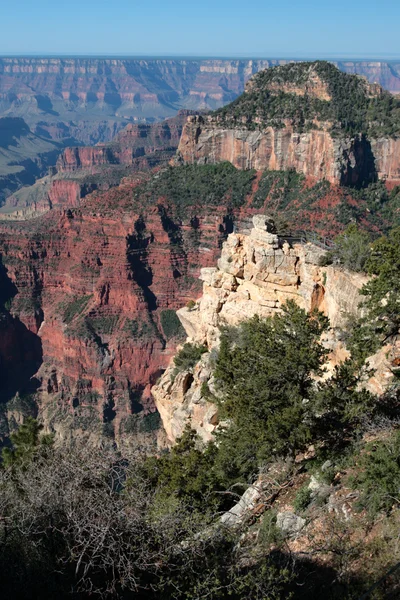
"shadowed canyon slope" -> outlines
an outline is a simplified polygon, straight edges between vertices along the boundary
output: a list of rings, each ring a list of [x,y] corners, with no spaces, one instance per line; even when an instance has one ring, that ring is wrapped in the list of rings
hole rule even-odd
[[[10,196],[6,200],[6,205],[0,212],[0,219],[25,219],[39,214],[57,206],[78,206],[81,199],[96,189],[105,190],[119,184],[124,177],[136,171],[142,171],[166,164],[175,156],[184,124],[192,111],[181,110],[177,116],[158,123],[148,124],[129,124],[110,143],[94,146],[78,146],[67,148],[59,155],[55,170],[29,187],[25,187]]]
[[[96,192],[86,197],[80,208],[56,209],[33,221],[6,223],[0,227],[0,252],[3,265],[4,293],[2,299],[2,342],[0,348],[1,369],[13,363],[13,370],[21,374],[18,403],[27,403],[20,410],[36,411],[36,402],[29,378],[36,372],[28,367],[36,360],[40,415],[48,426],[54,428],[62,438],[69,437],[74,431],[98,440],[103,433],[119,440],[143,434],[144,438],[158,424],[149,390],[175,349],[180,333],[174,310],[199,294],[198,266],[211,266],[216,260],[221,242],[232,227],[228,188],[213,206],[201,207],[201,196],[183,214],[160,193],[155,202],[145,178],[137,176],[106,192]],[[1,433],[6,437],[9,424],[14,422],[13,403],[5,409],[3,403]],[[16,391],[13,381],[2,380],[0,391],[2,402],[9,400]],[[31,342],[37,353],[27,362]],[[27,332],[27,342],[17,335],[19,329]]]
[[[15,118],[5,117],[0,119],[0,206],[11,193],[20,187],[32,185],[38,177],[43,176],[47,171],[49,166],[54,164],[63,146],[57,142],[50,140],[33,133],[22,118]]]

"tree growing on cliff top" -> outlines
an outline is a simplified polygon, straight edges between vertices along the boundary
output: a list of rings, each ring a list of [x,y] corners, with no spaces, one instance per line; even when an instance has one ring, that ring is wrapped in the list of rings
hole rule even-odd
[[[268,319],[254,318],[241,324],[233,334],[229,328],[222,332],[220,349],[215,372],[222,394],[220,406],[222,417],[228,419],[230,425],[219,433],[219,457],[220,467],[226,478],[233,480],[237,477],[253,477],[260,462],[274,455],[292,454],[311,440],[311,430],[307,415],[309,411],[307,404],[314,384],[313,377],[322,374],[327,352],[320,343],[320,335],[328,328],[328,319],[318,312],[310,314],[298,307],[294,301],[289,301],[283,308],[282,313]]]
[[[361,288],[361,293],[366,299],[360,304],[365,313],[362,318],[356,321],[351,330],[348,346],[353,356],[361,361],[372,355],[381,345],[386,343],[399,333],[400,327],[400,228],[394,228],[387,237],[383,237],[373,243],[369,259],[366,263],[366,270],[373,277]]]
[[[358,272],[366,271],[366,265],[371,253],[371,240],[368,233],[360,230],[356,224],[352,223],[346,229],[343,233],[336,237],[335,242],[335,248],[326,253],[322,260],[322,266],[334,263],[338,263],[346,268]]]
[[[384,336],[384,340],[398,333],[400,326],[400,228],[395,228],[385,237],[379,239],[373,245],[372,252],[367,264],[368,273],[373,276],[360,292],[367,298],[364,304],[368,312],[369,319],[375,321],[378,331]]]

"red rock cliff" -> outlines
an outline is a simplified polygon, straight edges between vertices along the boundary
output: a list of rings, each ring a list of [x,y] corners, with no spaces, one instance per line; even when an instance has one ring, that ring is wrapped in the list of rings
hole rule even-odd
[[[118,188],[89,196],[80,210],[55,210],[31,222],[2,224],[0,228],[0,251],[7,270],[7,282],[15,290],[8,318],[7,334],[0,345],[0,356],[11,356],[18,344],[10,324],[13,320],[32,337],[37,353],[31,358],[41,365],[36,377],[39,382],[40,414],[48,426],[54,428],[62,438],[78,431],[97,441],[103,433],[128,440],[130,435],[146,434],[149,419],[155,408],[149,392],[161,369],[165,368],[176,346],[176,340],[167,338],[161,324],[162,310],[179,308],[200,292],[197,276],[201,266],[211,266],[215,262],[224,228],[224,209],[217,208],[193,221],[178,223],[181,242],[177,245],[170,239],[164,220],[164,209],[147,207],[143,212],[130,206],[134,184],[127,182]]]
[[[188,164],[216,163],[226,161],[241,169],[272,170],[286,170],[293,169],[317,180],[325,179],[334,184],[355,184],[362,178],[373,179],[377,177],[396,182],[400,180],[400,141],[396,138],[384,138],[368,140],[360,138],[334,139],[328,131],[329,124],[308,132],[298,133],[293,125],[288,120],[283,128],[277,129],[270,127],[263,130],[252,131],[244,126],[228,127],[219,123],[218,117],[189,116],[183,130],[178,150],[180,160]]]
[[[191,111],[180,111],[177,116],[159,123],[144,125],[130,124],[117,135],[112,142],[106,145],[67,148],[59,157],[57,163],[57,171],[60,173],[80,170],[95,169],[104,165],[123,165],[146,164],[141,158],[156,154],[159,161],[166,160],[174,155],[178,146],[184,124]]]

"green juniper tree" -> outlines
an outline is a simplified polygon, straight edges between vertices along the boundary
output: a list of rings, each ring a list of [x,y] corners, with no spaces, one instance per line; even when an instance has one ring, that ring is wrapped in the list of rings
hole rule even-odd
[[[15,466],[20,466],[31,461],[35,453],[39,447],[51,446],[53,443],[53,436],[49,434],[41,434],[43,426],[39,424],[37,420],[29,416],[16,432],[12,433],[10,437],[12,444],[12,448],[3,448],[2,453],[2,459],[4,467]]]
[[[293,301],[289,301],[280,314],[265,320],[256,317],[241,324],[233,337],[228,329],[222,332],[220,352],[216,365],[215,375],[221,390],[220,410],[223,417],[228,420],[229,427],[222,429],[218,436],[219,449],[218,458],[222,470],[230,479],[253,476],[260,461],[267,459],[274,455],[292,454],[311,440],[311,431],[308,419],[308,403],[314,384],[313,377],[322,374],[327,353],[319,341],[322,333],[328,326],[328,319],[318,312],[310,314],[298,307]]]

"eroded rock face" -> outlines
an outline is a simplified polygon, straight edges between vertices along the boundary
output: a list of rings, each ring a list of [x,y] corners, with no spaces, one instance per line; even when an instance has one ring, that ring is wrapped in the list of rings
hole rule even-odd
[[[159,161],[167,162],[174,155],[179,143],[184,123],[191,112],[182,109],[177,116],[159,123],[149,124],[129,124],[116,136],[112,142],[106,145],[88,146],[80,146],[68,148],[59,156],[57,163],[57,172],[62,173],[69,173],[78,170],[92,169],[106,165],[136,165],[142,168],[146,166],[146,156],[157,153],[164,154],[157,157]],[[155,165],[150,159],[149,164]]]
[[[191,112],[182,110],[177,116],[162,122],[149,125],[140,125],[130,124],[110,143],[106,145],[70,147],[64,150],[58,158],[56,167],[52,169],[52,173],[35,182],[32,186],[21,189],[7,199],[6,210],[0,211],[0,220],[24,220],[38,216],[55,207],[77,207],[86,196],[95,190],[104,190],[118,186],[123,178],[139,171],[144,171],[167,164],[176,153],[184,123]]]
[[[306,524],[306,520],[303,518],[291,512],[281,512],[277,514],[277,518],[276,525],[285,535],[290,536],[295,536],[299,534],[304,528]]]
[[[287,128],[276,130],[270,127],[263,131],[249,131],[246,127],[227,129],[211,117],[198,117],[189,117],[184,129],[179,146],[179,155],[185,163],[214,163],[229,161],[237,168],[263,170],[282,170],[295,169],[317,179],[325,178],[331,182],[340,181],[341,176],[340,172],[341,166],[335,158],[335,144],[327,131],[313,131],[299,135],[288,123]]]
[[[162,311],[180,307],[199,295],[201,285],[197,279],[200,267],[215,264],[224,225],[225,209],[217,208],[197,218],[195,236],[190,218],[176,224],[180,234],[179,244],[171,240],[161,212],[157,206],[132,208],[131,200],[135,183],[126,183],[119,188],[88,196],[83,207],[52,211],[33,221],[0,224],[0,255],[5,265],[5,276],[11,291],[0,302],[9,301],[1,322],[0,369],[6,368],[14,359],[16,369],[29,358],[33,366],[26,375],[36,377],[39,417],[49,429],[56,431],[58,439],[68,439],[79,433],[95,443],[113,434],[119,444],[154,437],[156,410],[150,389],[175,352],[177,339],[166,337],[161,322]],[[26,340],[39,350],[37,355],[30,357]],[[10,399],[0,388],[0,403]],[[26,337],[15,335],[21,330],[26,332]]]
[[[230,128],[220,122],[219,117],[189,116],[184,128],[178,150],[181,161],[190,164],[215,163],[229,161],[236,167],[242,169],[271,170],[286,170],[293,169],[317,180],[325,179],[334,184],[350,185],[374,180],[378,176],[395,182],[400,179],[399,140],[388,138],[376,140],[368,140],[362,137],[358,138],[334,139],[329,132],[330,123],[319,123],[319,129],[299,134],[289,120],[285,122],[285,127],[278,129],[268,127],[264,130],[252,131],[245,127],[238,126]]]
[[[361,299],[360,290],[367,280],[364,275],[348,272],[338,267],[319,267],[319,260],[324,251],[311,244],[291,246],[271,231],[271,221],[266,217],[258,215],[253,218],[253,227],[249,234],[231,233],[223,246],[217,267],[202,268],[200,277],[203,282],[203,294],[194,308],[182,308],[177,313],[188,335],[187,342],[206,345],[209,350],[191,372],[180,373],[174,381],[174,364],[170,365],[157,385],[152,388],[152,393],[161,416],[170,442],[174,443],[189,422],[205,442],[212,439],[215,428],[218,424],[218,413],[215,405],[207,401],[207,388],[214,394],[218,394],[211,376],[213,360],[219,344],[220,325],[236,326],[241,322],[254,316],[268,317],[279,311],[284,303],[290,298],[307,311],[317,307],[330,318],[331,329],[321,340],[329,351],[327,378],[338,363],[349,356],[339,334],[350,316],[361,316],[359,305]],[[379,368],[367,386],[376,393],[382,393],[392,375],[390,357],[384,348],[370,361]],[[190,385],[186,390],[184,383],[189,377]]]
[[[394,139],[388,138],[380,138],[378,139],[371,140],[371,146],[372,152],[375,158],[377,175],[381,178],[384,178],[395,184],[400,184],[400,141],[398,138]]]
[[[0,58],[0,110],[11,116],[26,115],[28,123],[38,135],[56,140],[89,145],[109,141],[132,119],[140,121],[159,120],[172,116],[181,108],[204,110],[214,109],[231,101],[243,91],[245,83],[252,75],[262,69],[279,64],[285,64],[289,61],[245,60],[126,59],[19,57],[20,58]]]

